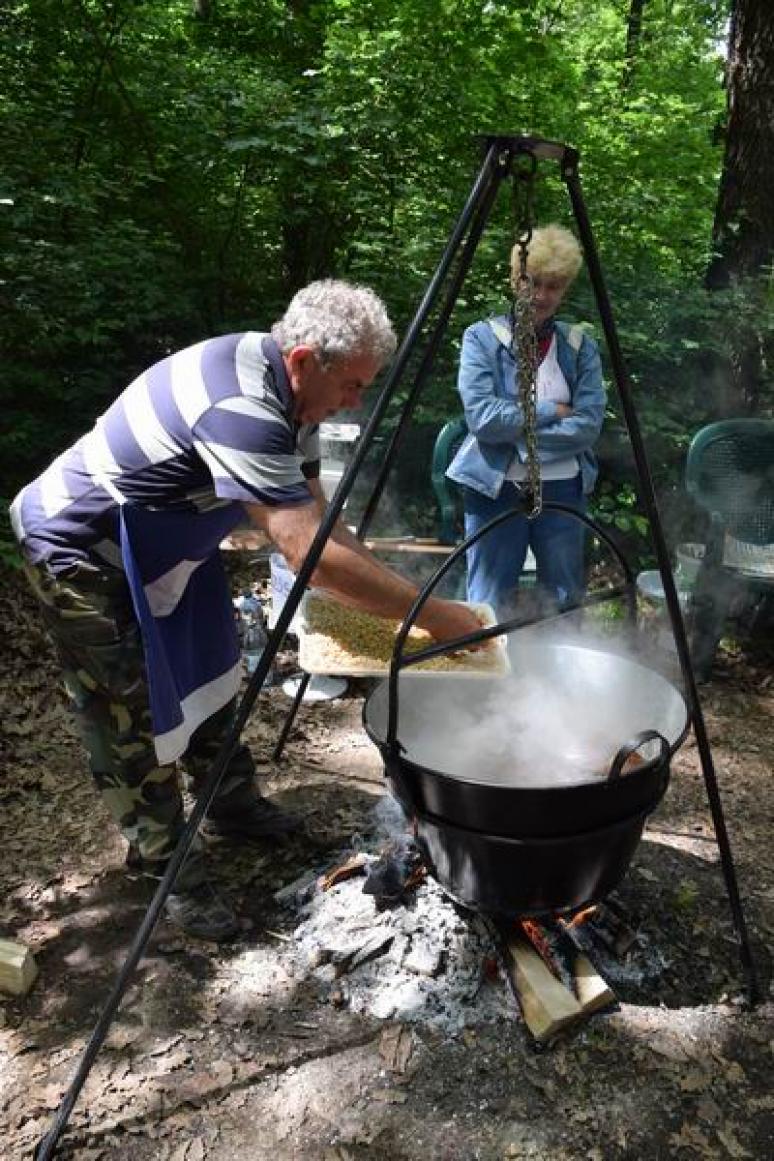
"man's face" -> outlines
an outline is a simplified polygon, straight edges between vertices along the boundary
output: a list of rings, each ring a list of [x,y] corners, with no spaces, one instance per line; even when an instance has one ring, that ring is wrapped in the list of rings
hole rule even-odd
[[[361,406],[365,391],[374,379],[380,368],[376,360],[371,355],[361,355],[335,362],[323,371],[316,352],[312,347],[300,346],[292,349],[285,359],[295,400],[295,419],[305,424],[318,424],[344,409],[356,409]]]
[[[569,286],[569,280],[549,275],[536,274],[532,277],[533,297],[536,324],[539,326],[556,313]]]

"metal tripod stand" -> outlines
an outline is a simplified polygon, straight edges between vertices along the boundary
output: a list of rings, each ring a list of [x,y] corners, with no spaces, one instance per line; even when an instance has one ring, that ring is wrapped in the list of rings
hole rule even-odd
[[[642,502],[649,521],[696,740],[750,1003],[758,999],[758,984],[703,713],[689,651],[688,640],[631,389],[580,184],[578,151],[565,145],[529,136],[485,136],[484,160],[436,270],[385,379],[385,383],[352,460],[340,482],[291,589],[237,711],[233,725],[205,781],[194,808],[145,915],[68,1088],[57,1109],[50,1129],[37,1145],[34,1156],[39,1161],[53,1157],[74,1106],[157,923],[164,904],[210,804],[278,650],[381,423],[447,280],[448,284],[427,338],[417,371],[383,459],[379,474],[356,534],[364,539],[419,397],[429,375],[455,303],[501,185],[521,159],[556,162],[570,198],[610,356],[611,365],[635,459]],[[310,676],[305,674],[274,753],[281,752]]]

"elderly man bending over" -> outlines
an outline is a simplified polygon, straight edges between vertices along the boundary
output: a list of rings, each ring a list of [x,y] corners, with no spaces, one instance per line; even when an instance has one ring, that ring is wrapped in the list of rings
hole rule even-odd
[[[395,335],[381,300],[366,288],[328,279],[301,289],[270,333],[249,332],[210,338],[159,361],[130,384],[88,432],[21,492],[12,505],[12,521],[25,556],[27,573],[56,646],[97,789],[130,845],[126,864],[146,876],[160,877],[185,824],[175,761],[182,758],[194,794],[201,785],[233,721],[240,678],[239,653],[229,592],[218,549],[219,542],[245,520],[266,533],[297,571],[319,526],[325,503],[320,485],[317,425],[340,410],[354,408],[395,347]],[[362,610],[402,619],[416,596],[417,588],[374,558],[341,523],[336,524],[311,581]],[[204,825],[210,833],[253,840],[294,830],[297,822],[257,792],[253,759],[242,744],[231,757]],[[238,931],[236,916],[208,879],[202,848],[195,843],[167,903],[168,919],[191,934],[218,941]],[[479,628],[474,614],[459,605],[431,598],[418,622],[437,639],[448,640]]]

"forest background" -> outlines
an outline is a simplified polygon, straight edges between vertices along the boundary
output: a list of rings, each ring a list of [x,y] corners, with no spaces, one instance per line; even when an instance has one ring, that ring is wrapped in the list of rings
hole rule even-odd
[[[774,387],[769,369],[774,337],[771,273],[774,221],[771,201],[774,16],[764,0],[298,0],[15,0],[2,13],[0,230],[4,265],[0,342],[4,355],[0,552],[13,556],[5,512],[15,492],[85,429],[131,379],[156,359],[208,335],[271,325],[295,290],[316,277],[337,276],[370,284],[385,298],[400,333],[412,319],[478,171],[481,133],[530,133],[571,144],[581,152],[581,177],[652,466],[674,535],[691,538],[691,515],[679,502],[686,446],[702,424],[725,415],[771,414]],[[507,256],[514,239],[513,207],[504,187],[456,306],[434,374],[416,412],[415,433],[398,465],[402,531],[427,532],[434,520],[428,461],[431,434],[459,410],[454,383],[460,335],[473,319],[503,309],[507,294]],[[594,516],[615,526],[644,563],[650,545],[636,496],[636,478],[616,393],[611,390]],[[536,201],[537,220],[573,222],[559,174],[543,163]],[[589,285],[583,276],[561,313],[602,337]]]

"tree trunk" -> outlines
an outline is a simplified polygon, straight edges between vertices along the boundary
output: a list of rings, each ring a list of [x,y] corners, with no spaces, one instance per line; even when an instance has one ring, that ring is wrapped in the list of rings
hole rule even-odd
[[[745,299],[747,324],[739,320],[729,328],[727,401],[729,413],[754,412],[760,404],[767,375],[767,354],[765,338],[755,320],[766,308],[763,276],[774,260],[774,40],[774,4],[769,0],[734,0],[730,30],[727,70],[727,120],[724,158],[713,229],[713,256],[706,273],[706,285],[711,291],[739,287]]]
[[[622,88],[627,89],[631,83],[642,33],[643,14],[646,0],[630,0],[630,6],[627,24],[627,31],[622,80]]]
[[[725,153],[713,230],[714,255],[707,274],[707,284],[712,289],[721,288],[746,275],[756,274],[771,263],[774,256],[774,69],[774,4],[769,0],[735,0],[731,22],[727,71],[728,113]]]

